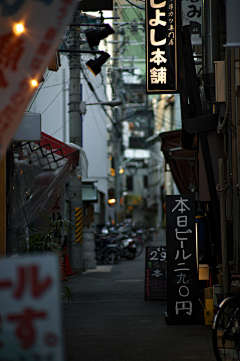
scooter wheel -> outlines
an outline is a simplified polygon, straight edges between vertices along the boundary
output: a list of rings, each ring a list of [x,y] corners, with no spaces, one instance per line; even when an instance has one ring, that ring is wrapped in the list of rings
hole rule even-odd
[[[135,257],[135,253],[129,253],[126,257],[127,260],[133,260]]]
[[[109,264],[117,264],[119,262],[120,258],[120,254],[119,250],[112,248],[114,249],[110,249],[106,251],[104,255],[105,257],[106,262]]]

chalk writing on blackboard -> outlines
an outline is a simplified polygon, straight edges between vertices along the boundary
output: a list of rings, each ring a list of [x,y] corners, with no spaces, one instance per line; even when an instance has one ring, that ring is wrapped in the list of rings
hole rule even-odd
[[[152,247],[148,246],[150,247],[146,247],[146,251],[145,274],[145,301],[149,298],[153,298],[166,299],[167,291],[167,272],[166,257],[167,259],[166,252],[166,247],[162,246],[156,247]]]
[[[168,275],[167,286],[167,311],[169,323],[176,324],[194,324],[198,322],[198,280],[196,256],[195,218],[195,200],[194,195],[172,195],[166,197],[166,214],[167,264],[167,271]]]

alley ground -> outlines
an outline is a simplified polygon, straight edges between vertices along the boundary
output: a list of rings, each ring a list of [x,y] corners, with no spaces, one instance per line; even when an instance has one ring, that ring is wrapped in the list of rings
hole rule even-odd
[[[212,349],[211,338],[212,334],[211,327],[202,325],[185,326],[167,325],[164,317],[167,304],[165,300],[150,300],[144,301],[144,271],[145,249],[141,256],[131,261],[122,258],[119,264],[112,266],[100,266],[95,270],[74,276],[69,277],[67,282],[63,282],[62,286],[67,285],[73,292],[75,298],[73,302],[63,301],[63,315],[66,352],[66,361],[164,361],[183,361],[187,360],[200,361],[204,360],[211,361],[215,360]],[[157,244],[163,244],[161,238]]]

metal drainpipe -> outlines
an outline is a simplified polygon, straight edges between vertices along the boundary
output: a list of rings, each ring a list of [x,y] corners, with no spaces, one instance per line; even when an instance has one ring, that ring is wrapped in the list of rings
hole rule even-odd
[[[238,239],[239,227],[238,223],[239,217],[239,211],[238,206],[239,202],[238,185],[238,173],[237,150],[237,134],[233,131],[231,132],[232,140],[232,176],[233,198],[232,210],[233,222],[233,257],[235,268],[235,272],[238,272]],[[232,47],[231,52],[231,119],[233,127],[237,130],[236,123],[236,110],[235,77],[235,51]]]
[[[227,189],[226,208],[227,212],[226,213],[226,219],[231,219],[232,210],[233,204],[233,192],[232,173],[233,169],[232,154],[232,133],[229,127],[227,125],[226,129],[227,139],[228,148],[227,146],[227,181],[229,184],[228,191]],[[228,63],[228,69],[226,69],[228,73],[228,84],[226,84],[226,91],[228,92],[228,96],[227,98],[229,103],[228,108],[228,117],[230,125],[232,122],[232,114],[231,93],[231,81],[232,83],[231,74],[231,49],[226,49],[227,53]]]
[[[238,198],[239,200],[240,178],[240,85],[239,87],[240,80],[239,82],[240,76],[240,50],[238,47],[236,50],[236,60],[235,64],[236,70],[236,90],[237,88],[236,97],[236,121],[237,141],[237,157],[238,165],[237,163],[238,173]],[[236,273],[240,273],[240,246],[239,248],[240,242],[240,231],[239,222],[238,225],[237,236],[238,236],[236,244],[236,262],[235,269]],[[238,209],[238,220],[240,216],[239,206]]]
[[[203,58],[203,79],[206,98],[207,104],[206,110],[207,114],[213,114],[213,104],[215,101],[215,76],[214,61],[220,60],[220,46],[219,23],[219,4],[218,0],[203,0]]]

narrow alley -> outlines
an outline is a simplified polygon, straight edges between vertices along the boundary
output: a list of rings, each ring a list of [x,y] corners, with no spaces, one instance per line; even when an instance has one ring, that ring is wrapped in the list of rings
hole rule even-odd
[[[64,330],[66,342],[66,361],[126,361],[130,360],[137,361],[153,361],[157,360],[176,361],[192,360],[197,361],[204,360],[211,361],[215,360],[212,349],[212,331],[210,326],[198,325],[186,325],[182,326],[172,325],[167,325],[165,321],[165,312],[167,308],[167,301],[150,299],[144,302],[144,286],[145,248],[143,254],[131,261],[124,259],[112,267],[108,265],[98,266],[95,270],[69,277],[67,282],[62,283],[63,288],[66,284],[74,294],[74,301],[63,301],[63,310]]]

